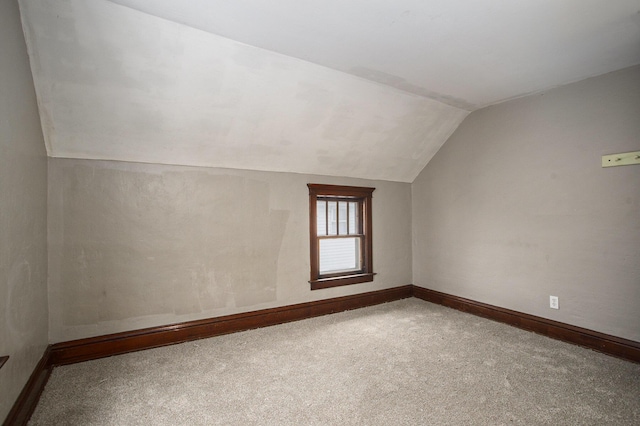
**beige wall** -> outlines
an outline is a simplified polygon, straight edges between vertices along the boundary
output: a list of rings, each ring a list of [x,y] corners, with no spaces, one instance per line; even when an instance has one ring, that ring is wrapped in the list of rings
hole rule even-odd
[[[307,175],[70,159],[49,159],[49,265],[50,337],[51,343],[120,331],[254,310],[411,284],[411,213],[409,184]],[[309,284],[308,182],[376,187],[373,200],[374,232],[374,268],[377,273],[374,282],[311,292]]]
[[[470,114],[412,185],[413,219],[413,278],[416,285],[580,326],[640,342],[640,166],[600,168],[602,154],[640,150],[640,67],[634,67],[480,110]],[[560,310],[549,309],[549,295],[559,296]]]
[[[12,0],[0,0],[0,356],[9,355],[10,359],[0,371],[0,422],[4,419],[43,353],[47,344],[47,292],[46,285],[47,273],[46,240],[47,162],[35,95],[17,3]]]

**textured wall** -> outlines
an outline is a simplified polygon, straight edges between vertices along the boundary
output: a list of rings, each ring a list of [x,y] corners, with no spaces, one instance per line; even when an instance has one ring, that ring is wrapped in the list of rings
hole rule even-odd
[[[640,169],[640,165],[601,169],[601,154],[640,150],[640,67],[633,67],[471,113],[412,185],[414,283],[420,286],[640,341]],[[549,295],[559,296],[560,310],[549,310]]]
[[[68,159],[49,159],[49,249],[51,341],[56,342],[132,329],[254,310],[404,285],[411,283],[411,213],[409,184],[292,174]],[[376,273],[375,282],[310,292],[309,285],[308,182],[374,186],[374,268]]]
[[[47,343],[47,295],[46,282],[47,274],[46,241],[47,161],[37,108],[36,99],[22,30],[17,2],[12,0],[0,0],[0,7],[0,356],[10,355],[9,361],[0,371],[0,422],[4,419],[43,353]]]

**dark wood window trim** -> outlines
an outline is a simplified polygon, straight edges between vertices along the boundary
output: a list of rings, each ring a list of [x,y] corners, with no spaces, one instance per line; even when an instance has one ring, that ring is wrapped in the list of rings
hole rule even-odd
[[[308,184],[308,185],[309,190],[310,230],[310,283],[313,290],[373,281],[374,275],[373,269],[372,242],[372,194],[375,188],[317,184]],[[320,274],[319,250],[320,240],[317,229],[317,202],[319,198],[332,199],[344,201],[357,201],[360,212],[359,228],[357,233],[352,235],[363,239],[361,251],[361,266],[359,270],[342,273]],[[337,234],[334,238],[341,238]]]

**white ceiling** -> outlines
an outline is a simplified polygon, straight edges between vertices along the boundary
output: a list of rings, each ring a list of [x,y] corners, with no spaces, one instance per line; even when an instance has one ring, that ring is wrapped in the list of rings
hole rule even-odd
[[[104,0],[19,0],[48,153],[53,157],[85,158],[322,174],[411,182],[472,109],[640,63],[640,0],[445,0],[322,0],[234,1]]]
[[[245,43],[356,75],[469,110],[627,67],[640,62],[640,0],[275,0],[225,0],[213,2],[209,0],[110,0],[144,12]]]

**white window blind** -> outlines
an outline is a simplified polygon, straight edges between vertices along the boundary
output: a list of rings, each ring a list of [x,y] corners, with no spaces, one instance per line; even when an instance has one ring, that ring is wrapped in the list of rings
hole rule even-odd
[[[320,261],[319,265],[320,273],[324,274],[334,272],[354,270],[361,270],[360,259],[360,238],[355,237],[353,238],[346,238],[324,239],[320,240]]]

